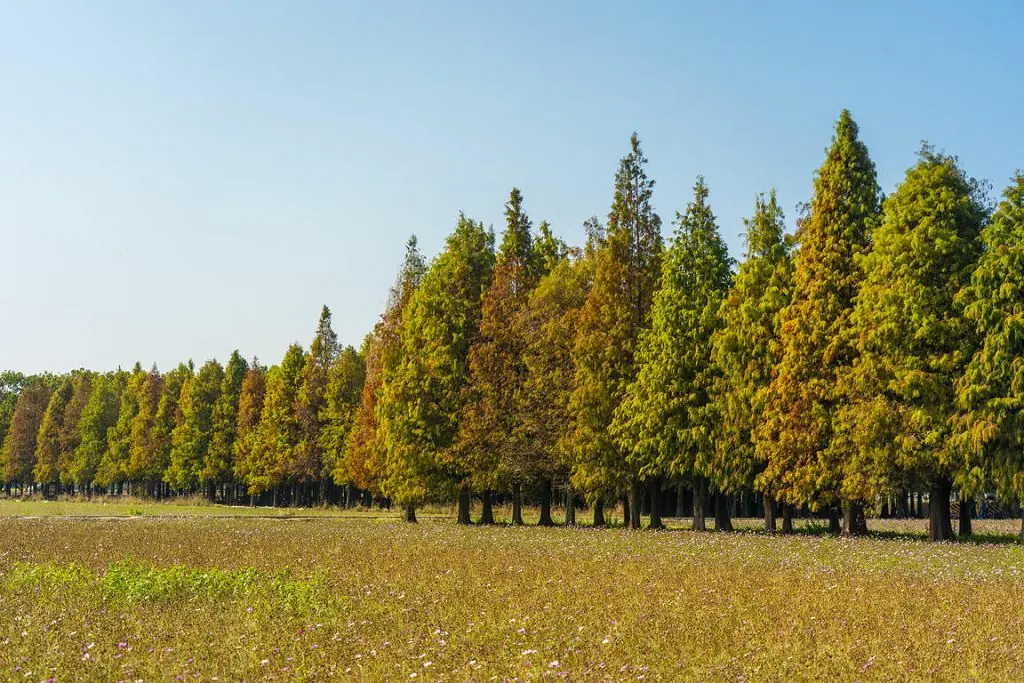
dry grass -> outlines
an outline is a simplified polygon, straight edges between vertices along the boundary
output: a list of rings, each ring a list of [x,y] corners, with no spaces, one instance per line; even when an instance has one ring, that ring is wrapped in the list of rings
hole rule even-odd
[[[0,678],[7,680],[387,680],[492,680],[558,678],[582,680],[1017,680],[1024,663],[1024,549],[1009,545],[936,545],[904,540],[848,540],[808,535],[772,538],[753,533],[703,534],[523,528],[460,528],[441,522],[413,526],[353,519],[0,519],[0,591],[5,617],[0,623]]]

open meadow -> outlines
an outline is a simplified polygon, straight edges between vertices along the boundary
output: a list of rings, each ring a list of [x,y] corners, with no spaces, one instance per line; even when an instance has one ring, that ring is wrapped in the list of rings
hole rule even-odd
[[[815,524],[799,523],[797,535],[770,537],[753,530],[758,520],[739,520],[744,533],[694,533],[678,529],[654,533],[613,529],[455,526],[450,515],[423,515],[419,525],[405,525],[388,513],[293,510],[290,518],[275,510],[163,505],[140,511],[91,504],[0,502],[0,595],[6,616],[0,623],[0,679],[33,681],[368,680],[1018,680],[1024,656],[1024,549],[1010,543],[924,543],[922,521],[870,521],[881,534],[854,540],[821,535]],[[1011,541],[1018,521],[977,521],[979,540]]]

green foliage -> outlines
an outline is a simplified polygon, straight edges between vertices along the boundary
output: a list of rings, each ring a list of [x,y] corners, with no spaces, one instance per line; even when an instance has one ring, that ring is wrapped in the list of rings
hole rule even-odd
[[[4,477],[6,482],[31,483],[39,433],[49,401],[52,390],[48,377],[34,376],[27,379],[21,388],[16,400],[9,427],[0,450],[0,458],[4,465]]]
[[[287,480],[288,476],[295,471],[296,450],[301,438],[301,427],[295,408],[306,358],[303,347],[294,342],[287,351],[280,365],[271,367],[266,376],[266,389],[259,424],[254,435],[253,451],[244,469],[246,482],[251,493],[259,493],[270,489]]]
[[[231,355],[224,369],[224,375],[217,400],[213,407],[212,420],[212,433],[208,449],[203,458],[203,467],[199,477],[201,481],[213,483],[222,482],[230,479],[233,471],[238,418],[238,412],[243,383],[250,366],[236,349]]]
[[[179,408],[182,414],[182,419],[172,432],[172,444],[170,454],[170,464],[164,475],[164,480],[176,491],[193,491],[200,482],[204,458],[211,442],[213,429],[213,409],[219,397],[224,377],[223,367],[215,360],[208,360],[197,374],[184,383]]]
[[[703,178],[698,178],[694,190],[694,198],[683,215],[677,214],[677,229],[663,260],[661,286],[654,298],[650,327],[642,332],[636,358],[636,374],[615,412],[610,431],[634,471],[644,478],[662,476],[715,476],[710,467],[714,456],[715,416],[711,402],[716,374],[709,341],[721,326],[718,312],[731,280],[731,261],[708,202],[708,191]]]
[[[968,282],[980,249],[978,237],[987,215],[980,187],[958,167],[956,159],[936,153],[925,146],[916,165],[907,172],[904,182],[884,203],[882,223],[872,232],[873,249],[860,261],[865,274],[851,321],[859,359],[839,379],[839,391],[844,400],[837,414],[832,460],[841,471],[844,500],[872,501],[880,490],[890,490],[895,472],[915,473],[926,480],[936,476],[953,477],[978,489],[983,476],[950,445],[950,425],[955,412],[954,386],[975,346],[975,337],[954,298]]]
[[[343,462],[344,450],[359,406],[366,375],[366,365],[364,355],[351,346],[347,346],[341,349],[328,372],[325,400],[320,413],[321,430],[319,434],[320,446],[324,454],[323,466],[319,476],[324,479],[332,478]]]
[[[809,215],[799,223],[792,303],[782,310],[780,333],[782,356],[768,390],[764,416],[755,436],[768,465],[759,478],[761,489],[773,491],[779,501],[818,509],[839,502],[842,466],[830,459],[835,411],[841,398],[837,392],[838,375],[850,367],[857,352],[851,334],[850,317],[862,275],[856,258],[869,249],[871,228],[878,222],[879,192],[874,167],[865,145],[858,139],[858,128],[847,110],[842,112],[825,161],[816,174]]]
[[[258,359],[254,358],[247,371],[241,387],[237,417],[236,436],[234,443],[234,475],[238,480],[248,483],[251,477],[257,473],[258,455],[258,429],[265,400],[266,388],[266,370],[259,363]]]
[[[377,415],[387,437],[386,475],[381,488],[385,495],[399,503],[415,503],[451,492],[452,486],[464,484],[468,474],[452,447],[458,434],[463,392],[469,377],[469,346],[478,333],[482,297],[491,280],[494,261],[493,234],[461,214],[456,229],[447,239],[445,251],[437,257],[410,299],[407,313],[403,314],[401,332],[401,355],[392,378],[384,384]]]
[[[117,421],[107,434],[107,448],[99,464],[95,477],[95,484],[102,486],[109,486],[123,481],[127,478],[132,440],[132,426],[138,413],[141,396],[146,376],[140,365],[136,363],[120,395],[120,405]]]
[[[92,484],[101,461],[107,450],[107,432],[117,421],[119,413],[119,397],[122,379],[119,372],[98,375],[92,383],[91,393],[82,413],[78,428],[80,442],[74,451],[66,469],[61,470],[61,482],[67,484],[74,484],[83,488]]]
[[[292,463],[292,469],[286,475],[302,483],[318,480],[328,470],[322,437],[331,369],[335,364],[339,351],[337,336],[331,326],[331,314],[327,306],[323,306],[316,332],[306,359],[296,400],[296,408],[301,434]]]
[[[785,238],[783,213],[772,190],[767,199],[762,195],[757,196],[753,218],[746,220],[746,256],[719,311],[720,325],[711,340],[713,359],[719,370],[713,393],[718,420],[714,458],[709,468],[720,489],[731,492],[753,484],[753,479],[763,468],[763,458],[754,447],[753,433],[765,410],[766,393],[774,368],[782,360],[779,339],[779,313],[789,302],[793,275],[789,247]]]
[[[980,337],[980,347],[970,360],[957,386],[957,398],[962,413],[958,416],[956,441],[962,455],[974,462],[980,457],[984,459],[986,472],[1002,494],[1019,502],[1024,502],[1024,355],[1024,335],[1021,330],[1024,319],[1024,173],[1018,172],[1004,192],[1002,200],[987,226],[981,232],[982,251],[970,281],[962,293],[959,302],[965,306],[964,315]],[[977,489],[977,481],[967,480],[968,488]]]
[[[33,470],[33,477],[36,482],[46,484],[59,482],[58,462],[62,452],[62,437],[67,408],[74,395],[74,384],[72,378],[69,376],[64,378],[50,399],[40,425],[36,446],[35,463]]]
[[[138,408],[131,425],[131,442],[127,467],[127,476],[129,480],[136,481],[154,482],[160,479],[163,471],[160,465],[160,455],[161,445],[159,441],[158,422],[164,383],[164,379],[155,366],[145,376],[138,397]]]
[[[593,497],[620,489],[634,472],[627,464],[625,455],[607,433],[613,415],[635,374],[633,358],[641,332],[647,325],[652,302],[659,285],[662,247],[661,221],[651,205],[654,183],[643,170],[647,161],[642,152],[639,139],[634,132],[629,154],[621,160],[615,181],[615,197],[609,215],[607,232],[596,251],[596,268],[594,282],[580,316],[574,352],[576,375],[570,408],[573,419],[573,434],[563,442],[571,445],[574,463],[572,478],[575,486]]]
[[[81,442],[81,436],[80,425],[82,416],[92,394],[95,381],[99,376],[89,371],[78,371],[72,374],[73,394],[64,411],[59,437],[59,443],[57,461],[58,478],[60,482],[67,483],[73,480],[70,474],[74,461],[76,451]]]

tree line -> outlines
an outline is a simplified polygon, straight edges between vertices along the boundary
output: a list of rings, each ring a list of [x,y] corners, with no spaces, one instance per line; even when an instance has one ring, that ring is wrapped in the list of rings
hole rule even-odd
[[[855,122],[845,110],[791,235],[774,191],[759,195],[745,224],[745,252],[738,266],[729,256],[702,177],[665,243],[640,142],[635,133],[615,175],[614,197],[606,220],[588,219],[584,246],[571,248],[542,221],[535,230],[518,188],[509,194],[502,237],[462,214],[442,251],[428,264],[412,237],[382,315],[359,349],[339,344],[326,306],[308,351],[294,343],[272,368],[233,353],[227,363],[183,364],[168,372],[141,369],[32,376],[0,374],[0,435],[7,488],[90,493],[97,489],[157,496],[204,490],[211,500],[273,504],[351,503],[364,494],[401,507],[408,522],[425,503],[457,501],[458,523],[469,523],[473,497],[481,501],[480,523],[493,523],[495,501],[512,501],[512,523],[522,523],[523,498],[540,504],[540,524],[550,524],[553,499],[561,496],[571,525],[578,505],[590,506],[595,526],[606,524],[606,508],[621,500],[627,526],[659,528],[667,511],[693,516],[693,528],[729,529],[737,506],[760,508],[767,530],[789,532],[797,511],[822,514],[837,533],[864,534],[869,516],[919,513],[927,491],[930,539],[952,540],[951,504],[960,505],[960,533],[970,533],[970,509],[991,490],[1010,506],[1024,501],[1024,174],[1017,174],[996,205],[985,184],[968,176],[956,158],[924,145],[899,186],[885,197]]]

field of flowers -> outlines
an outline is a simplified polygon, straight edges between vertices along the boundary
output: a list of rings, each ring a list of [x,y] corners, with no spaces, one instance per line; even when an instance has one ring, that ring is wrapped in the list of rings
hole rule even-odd
[[[806,533],[784,538],[754,533],[629,532],[622,530],[457,527],[446,520],[405,526],[387,517],[346,516],[298,519],[128,516],[122,518],[2,517],[0,560],[0,679],[37,681],[432,680],[1019,680],[1024,655],[1024,549],[1010,544],[933,544],[902,538],[841,539]],[[978,522],[985,535],[1014,534],[1017,522]],[[920,531],[921,522],[906,522],[887,531],[894,536]]]

